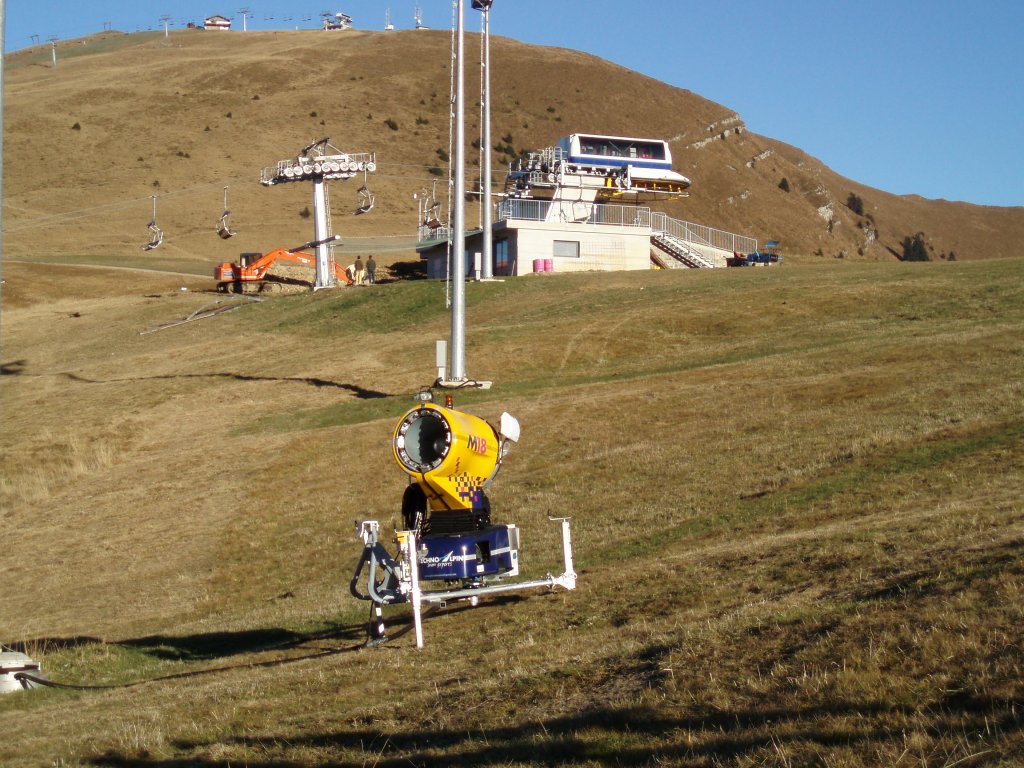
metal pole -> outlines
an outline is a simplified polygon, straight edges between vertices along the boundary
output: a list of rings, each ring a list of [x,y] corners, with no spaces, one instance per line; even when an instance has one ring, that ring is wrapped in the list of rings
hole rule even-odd
[[[563,544],[564,574],[563,572],[564,586],[568,589],[574,589],[577,576],[574,569],[570,527],[570,523],[568,518],[563,518],[561,521]]]
[[[465,381],[465,277],[466,269],[465,246],[465,150],[464,146],[465,120],[464,95],[464,0],[457,0],[456,106],[454,151],[455,177],[454,199],[455,205],[452,236],[453,240],[451,334],[449,376],[451,381]]]
[[[330,272],[329,265],[329,248],[326,242],[328,236],[327,221],[328,215],[325,188],[325,180],[321,177],[314,177],[313,183],[314,231],[314,241],[323,241],[316,246],[316,262],[315,289],[330,287],[333,283],[333,276]]]
[[[3,221],[3,125],[3,57],[5,38],[5,0],[0,0],[0,221]],[[2,227],[0,227],[0,286],[2,286],[3,258]],[[0,299],[2,299],[2,287],[0,287]]]
[[[422,592],[419,582],[417,544],[415,532],[409,530],[406,541],[406,554],[410,569],[410,577],[411,601],[413,610],[416,648],[424,648],[424,643],[422,625]]]
[[[483,145],[482,190],[483,221],[482,278],[489,279],[493,277],[492,216],[493,211],[491,195],[491,112],[490,79],[489,20],[489,6],[482,10],[484,46],[484,59],[483,63],[484,73],[483,104]]]

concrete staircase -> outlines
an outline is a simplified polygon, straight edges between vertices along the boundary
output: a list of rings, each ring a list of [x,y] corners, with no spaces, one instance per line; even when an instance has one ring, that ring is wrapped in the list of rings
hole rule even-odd
[[[726,266],[726,259],[734,253],[745,253],[756,252],[758,243],[755,239],[672,218],[663,213],[653,212],[651,216],[651,260],[662,268],[713,268]]]
[[[652,259],[663,268],[714,268],[716,264],[681,239],[666,233],[653,233],[651,237],[651,242],[654,247],[652,251]]]

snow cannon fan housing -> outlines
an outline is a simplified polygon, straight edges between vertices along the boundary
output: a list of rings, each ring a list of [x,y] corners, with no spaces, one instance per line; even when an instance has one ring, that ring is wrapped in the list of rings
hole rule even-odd
[[[425,495],[430,512],[481,509],[487,504],[483,491],[496,475],[510,442],[519,440],[519,423],[507,413],[502,414],[500,428],[496,429],[484,420],[452,408],[427,402],[411,409],[402,416],[395,430],[393,442],[394,455],[401,468],[409,474]]]
[[[450,407],[450,401],[443,408],[431,402],[425,402],[405,413],[396,427],[393,442],[394,455],[400,466],[415,481],[407,487],[402,504],[406,530],[415,531],[419,542],[419,579],[425,580],[477,582],[488,576],[513,576],[518,574],[518,531],[515,525],[491,524],[490,505],[484,490],[494,478],[511,441],[517,441],[520,433],[518,422],[507,413],[502,415],[500,430],[485,421]]]

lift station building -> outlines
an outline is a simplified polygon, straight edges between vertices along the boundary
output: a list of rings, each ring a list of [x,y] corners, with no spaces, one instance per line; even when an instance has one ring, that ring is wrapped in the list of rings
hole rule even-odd
[[[515,276],[539,272],[646,270],[652,268],[722,268],[735,253],[757,252],[757,240],[668,217],[643,203],[685,196],[691,181],[673,170],[669,144],[661,140],[579,134],[560,139],[556,146],[531,154],[507,174],[503,198],[494,208],[492,272],[495,276]],[[429,278],[446,278],[451,233],[425,205],[421,209],[417,250],[426,262]],[[483,233],[478,229],[466,232],[466,274],[471,277],[481,272]]]

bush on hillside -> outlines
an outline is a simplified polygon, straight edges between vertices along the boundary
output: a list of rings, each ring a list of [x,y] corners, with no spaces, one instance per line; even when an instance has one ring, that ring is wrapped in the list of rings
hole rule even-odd
[[[864,216],[864,204],[862,199],[857,195],[853,193],[850,193],[847,200],[846,205],[851,211],[860,216]]]
[[[923,232],[919,232],[911,236],[905,237],[902,242],[903,254],[901,260],[911,262],[921,262],[930,260]]]
[[[790,192],[790,186],[787,178],[783,177],[779,183],[778,186],[782,191],[786,192]]]

